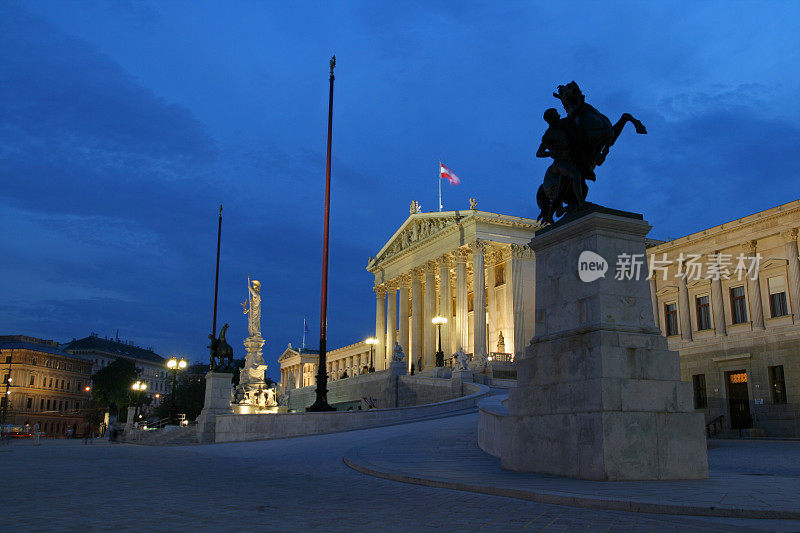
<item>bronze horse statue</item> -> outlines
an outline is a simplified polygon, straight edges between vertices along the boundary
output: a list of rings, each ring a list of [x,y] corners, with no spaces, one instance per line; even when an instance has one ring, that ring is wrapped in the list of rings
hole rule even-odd
[[[212,371],[218,368],[227,368],[233,365],[233,351],[231,346],[227,343],[225,335],[229,325],[225,323],[219,332],[219,338],[215,338],[213,334],[209,334],[210,344],[208,347],[210,350],[210,368]]]
[[[577,83],[573,81],[566,85],[559,85],[553,96],[561,101],[567,116],[563,120],[553,108],[545,112],[545,119],[550,125],[537,152],[537,157],[552,157],[555,161],[548,170],[543,184],[537,192],[537,203],[542,211],[537,219],[553,224],[552,214],[560,215],[567,211],[574,211],[583,207],[588,190],[586,180],[592,181],[596,180],[594,168],[603,164],[611,148],[628,122],[633,124],[637,134],[647,134],[646,128],[640,121],[628,113],[623,113],[615,124],[587,102]]]

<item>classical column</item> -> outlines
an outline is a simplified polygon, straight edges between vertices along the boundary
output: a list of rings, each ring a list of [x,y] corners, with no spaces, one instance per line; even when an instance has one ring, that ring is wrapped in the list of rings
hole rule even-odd
[[[513,351],[514,361],[524,358],[524,350],[529,339],[525,338],[524,320],[527,309],[524,304],[524,286],[523,259],[530,254],[530,249],[524,245],[511,244],[510,256],[507,262],[507,282],[511,284],[507,288],[507,297],[509,301],[510,315],[508,323],[512,325]]]
[[[390,358],[396,340],[397,328],[397,285],[395,281],[388,284],[387,322],[386,345],[385,353],[382,359],[380,368],[375,361],[376,369],[385,369],[389,367],[387,362]]]
[[[468,291],[467,268],[468,251],[463,249],[458,249],[455,254],[456,260],[456,317],[455,332],[457,348],[461,347],[466,351],[468,344]]]
[[[435,366],[436,338],[436,329],[432,321],[433,317],[436,316],[436,278],[437,266],[435,262],[431,261],[426,264],[425,271],[425,310],[423,326],[424,336],[424,364],[423,368],[431,368]]]
[[[449,256],[445,256],[438,259],[440,269],[439,276],[440,280],[439,303],[439,315],[446,317],[449,321],[441,327],[441,341],[442,349],[445,353],[445,360],[451,354],[450,331],[453,319],[451,312],[452,301],[450,279],[450,260]]]
[[[477,240],[469,244],[473,254],[473,355],[473,360],[479,360],[483,357],[487,356],[486,349],[486,297],[484,256],[485,246],[485,242]]]
[[[409,335],[409,301],[410,277],[405,275],[400,278],[399,299],[399,314],[398,341],[406,357],[407,364],[410,366]]]
[[[693,339],[689,298],[686,278],[685,274],[678,277],[679,291],[680,320],[681,332],[681,339],[689,341]],[[684,266],[681,264],[681,272],[684,272]]]
[[[795,323],[800,322],[800,260],[798,257],[798,229],[794,228],[782,233],[785,243],[785,250],[787,255],[789,276],[788,283],[788,288],[793,315]]]
[[[375,336],[378,341],[374,347],[375,351],[376,367],[377,370],[384,370],[383,362],[385,358],[386,328],[385,319],[386,321],[386,288],[383,284],[374,288],[376,296],[376,315]],[[378,366],[379,361],[381,366]]]
[[[424,268],[417,267],[412,272],[411,337],[411,348],[409,356],[411,362],[418,368],[418,359],[422,356],[424,347],[423,331],[424,326],[423,322],[424,318],[424,305],[422,289],[422,283],[424,279]]]
[[[747,279],[750,308],[751,321],[753,330],[761,330],[765,329],[764,317],[761,290],[758,270],[755,271],[755,280],[750,272],[745,273]],[[744,244],[747,256],[755,257],[757,253],[757,240],[752,240]],[[757,262],[753,268],[758,268]]]
[[[495,266],[497,259],[495,251],[487,249],[484,259],[489,258],[487,266],[485,269],[486,274],[485,283],[488,289],[485,293],[487,294],[487,318],[488,352],[490,353],[497,350],[498,333],[500,329],[500,321],[497,316],[496,309],[497,304],[496,299],[496,291]]]
[[[712,302],[715,330],[715,335],[719,336],[723,336],[727,335],[722,290],[722,283],[718,276],[712,279]],[[715,251],[713,255],[719,257],[719,251]]]
[[[655,326],[660,329],[659,316],[659,308],[657,292],[657,281],[655,275],[651,275],[650,280],[650,287],[651,295],[652,307],[654,322]]]

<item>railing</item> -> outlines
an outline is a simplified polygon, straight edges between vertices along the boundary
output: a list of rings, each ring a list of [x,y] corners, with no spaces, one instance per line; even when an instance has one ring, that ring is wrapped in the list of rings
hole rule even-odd
[[[707,437],[711,438],[723,429],[724,415],[721,415],[706,423],[706,429]]]
[[[491,352],[489,356],[489,361],[508,362],[513,362],[513,354],[509,353],[497,352]]]
[[[139,425],[141,429],[157,429],[162,428],[167,425],[168,425],[171,419],[170,417],[166,417],[157,421],[153,423],[143,423]]]

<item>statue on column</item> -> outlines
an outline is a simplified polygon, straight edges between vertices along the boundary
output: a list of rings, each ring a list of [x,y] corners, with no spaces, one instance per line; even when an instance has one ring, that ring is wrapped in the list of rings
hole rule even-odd
[[[260,282],[257,280],[250,280],[248,275],[248,292],[249,290],[248,300],[242,303],[243,310],[243,314],[249,315],[248,320],[248,332],[251,337],[260,336],[261,301],[260,288]]]
[[[242,303],[243,314],[248,315],[248,329],[249,335],[244,342],[247,352],[244,366],[240,371],[240,378],[235,397],[238,403],[263,407],[271,407],[275,405],[274,396],[274,390],[271,394],[265,379],[265,373],[268,367],[264,362],[261,351],[265,342],[260,333],[261,303],[260,284],[259,280],[250,280],[248,275],[248,300]]]
[[[454,370],[460,371],[464,371],[468,370],[469,358],[465,352],[464,353],[463,347],[459,347],[457,351],[453,355],[453,366]]]
[[[399,342],[395,342],[395,345],[392,352],[392,361],[397,362],[401,362],[405,359],[405,355],[401,346]]]
[[[537,219],[545,223],[553,223],[553,215],[560,216],[567,212],[577,211],[585,207],[588,188],[586,181],[595,181],[595,167],[602,165],[615,142],[628,122],[633,124],[637,134],[647,134],[646,129],[641,122],[628,113],[623,113],[617,123],[612,125],[609,119],[588,103],[576,82],[572,81],[566,85],[559,85],[553,96],[561,101],[567,116],[563,118],[552,108],[545,111],[544,118],[548,125],[536,156],[553,158],[553,162],[546,172],[543,183],[537,191],[537,203],[541,211]]]

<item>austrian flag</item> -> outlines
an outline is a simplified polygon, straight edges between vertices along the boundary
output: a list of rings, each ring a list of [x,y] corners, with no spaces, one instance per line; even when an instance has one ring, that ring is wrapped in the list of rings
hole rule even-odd
[[[451,185],[456,185],[460,184],[460,180],[458,176],[450,169],[442,163],[440,161],[440,179],[447,179]]]

